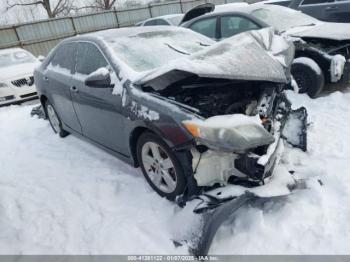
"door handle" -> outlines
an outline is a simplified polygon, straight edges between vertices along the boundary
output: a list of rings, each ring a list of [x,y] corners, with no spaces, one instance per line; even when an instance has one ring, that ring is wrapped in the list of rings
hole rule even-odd
[[[331,7],[326,7],[325,10],[328,11],[336,10],[339,8],[336,6],[329,6]]]
[[[73,86],[70,88],[70,90],[71,92],[78,93],[78,91],[79,91],[77,87]]]

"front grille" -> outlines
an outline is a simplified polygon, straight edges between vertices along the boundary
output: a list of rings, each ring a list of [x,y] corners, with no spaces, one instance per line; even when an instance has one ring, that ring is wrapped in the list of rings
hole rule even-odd
[[[31,76],[30,77],[18,79],[10,82],[12,83],[12,84],[17,87],[30,86],[32,86],[34,83],[34,78],[35,77]]]
[[[31,93],[30,93],[23,95],[19,96],[22,98],[25,98],[37,95],[37,93],[35,92]]]

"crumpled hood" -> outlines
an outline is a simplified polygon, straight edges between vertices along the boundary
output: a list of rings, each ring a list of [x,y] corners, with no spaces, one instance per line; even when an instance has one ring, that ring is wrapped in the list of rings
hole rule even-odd
[[[324,22],[311,26],[306,26],[296,27],[288,30],[285,32],[289,35],[297,37],[306,37],[319,38],[335,40],[341,41],[346,40],[350,40],[350,24],[344,23],[337,23]]]
[[[0,68],[0,81],[15,80],[13,79],[21,78],[26,76],[33,75],[35,67],[41,64],[39,62],[37,63],[28,63],[15,65],[2,68]]]
[[[273,28],[265,28],[260,30],[247,32],[237,35],[214,44],[203,50],[183,58],[171,61],[166,65],[148,72],[134,81],[135,84],[144,85],[154,80],[162,81],[162,78],[166,79],[167,83],[171,83],[172,73],[175,71],[181,71],[197,75],[200,77],[206,77],[239,80],[266,81],[284,83],[289,82],[290,70],[290,66],[294,56],[294,45],[286,40],[282,37],[274,34]],[[173,83],[180,79],[174,78]]]

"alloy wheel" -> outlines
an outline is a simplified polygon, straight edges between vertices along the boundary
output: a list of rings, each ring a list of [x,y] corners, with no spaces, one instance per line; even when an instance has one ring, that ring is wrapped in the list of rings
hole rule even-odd
[[[143,145],[141,153],[141,158],[147,175],[153,184],[160,190],[166,193],[171,193],[176,189],[177,183],[177,177],[175,168],[173,163],[171,159],[167,153],[156,143],[152,142],[148,142]]]

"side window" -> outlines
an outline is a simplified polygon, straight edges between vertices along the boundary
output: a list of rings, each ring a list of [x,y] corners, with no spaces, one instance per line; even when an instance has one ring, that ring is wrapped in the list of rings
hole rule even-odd
[[[158,25],[170,25],[166,20],[162,19],[158,19],[157,24]]]
[[[153,26],[157,25],[157,20],[151,20],[146,22],[145,21],[144,26]]]
[[[72,74],[74,71],[76,55],[76,44],[74,43],[68,43],[60,46],[59,46],[54,55],[50,63],[54,66],[58,66],[64,69],[68,69]]]
[[[210,38],[215,39],[216,37],[216,22],[217,20],[215,16],[214,18],[210,18],[201,20],[192,24],[190,27],[192,30],[204,35]]]
[[[169,25],[169,23],[163,19],[155,19],[145,22],[144,26],[149,26],[164,25]]]
[[[227,38],[240,33],[252,30],[259,29],[260,29],[260,26],[259,26],[247,18],[240,16],[224,16],[222,17],[221,18],[221,37],[223,38]]]
[[[84,42],[78,44],[78,50],[76,72],[81,74],[88,75],[100,68],[103,67],[107,67],[108,63],[100,51],[94,44],[88,43],[82,43]]]
[[[308,5],[318,4],[331,3],[335,1],[333,0],[304,0],[301,4],[301,6]]]

